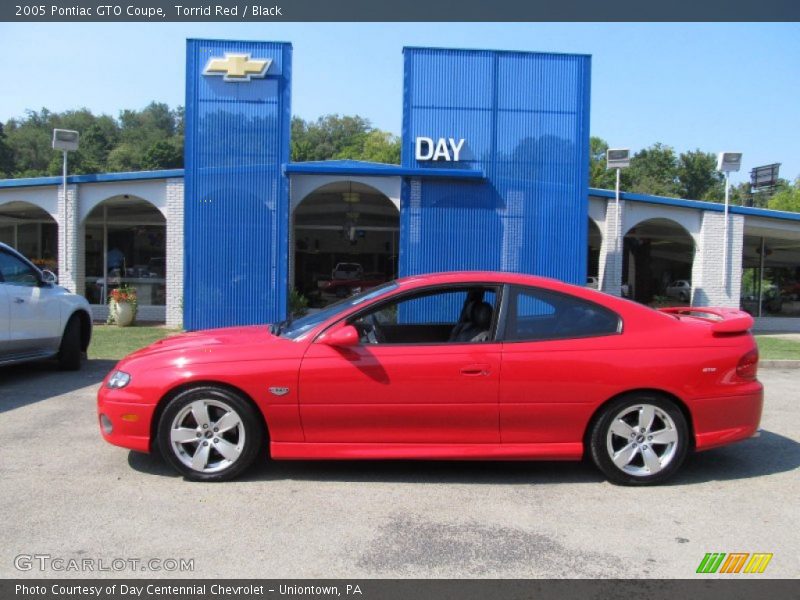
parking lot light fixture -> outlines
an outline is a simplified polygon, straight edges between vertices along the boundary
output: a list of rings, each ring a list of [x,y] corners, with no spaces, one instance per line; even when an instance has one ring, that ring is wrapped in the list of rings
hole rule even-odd
[[[615,231],[614,250],[617,255],[621,254],[621,244],[620,240],[621,236],[620,193],[620,183],[621,169],[626,168],[630,166],[630,149],[608,149],[606,153],[607,163],[607,169],[616,169],[615,200],[616,226]],[[598,281],[598,289],[603,290],[604,286],[604,281]],[[621,271],[619,277],[621,282]],[[621,264],[621,255],[620,258],[620,266]]]
[[[53,149],[62,151],[63,155],[62,181],[63,185],[64,211],[64,265],[69,272],[69,262],[66,258],[68,239],[68,226],[69,216],[67,182],[67,155],[69,151],[76,151],[79,147],[79,132],[72,130],[58,129],[54,129],[53,134],[52,145]]]
[[[726,292],[728,291],[728,259],[729,251],[728,247],[729,227],[729,203],[730,183],[729,176],[730,172],[738,172],[741,166],[742,152],[722,152],[718,154],[717,171],[724,173],[725,181],[724,208],[723,252],[723,286]]]

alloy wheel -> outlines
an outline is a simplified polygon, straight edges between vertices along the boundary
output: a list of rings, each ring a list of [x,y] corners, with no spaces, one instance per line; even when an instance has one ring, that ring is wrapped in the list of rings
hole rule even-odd
[[[678,449],[679,433],[675,422],[665,410],[651,404],[635,404],[624,408],[613,418],[606,434],[606,448],[610,459],[617,468],[630,475],[639,477],[652,476],[664,470],[673,460]]]
[[[198,473],[215,473],[228,468],[240,458],[245,445],[245,430],[242,418],[232,406],[218,399],[197,399],[183,407],[173,419],[170,429],[170,440],[172,452],[182,464]]]

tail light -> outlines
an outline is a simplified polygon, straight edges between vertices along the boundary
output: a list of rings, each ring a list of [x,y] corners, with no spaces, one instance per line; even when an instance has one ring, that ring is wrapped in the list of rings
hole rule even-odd
[[[753,349],[744,355],[740,360],[736,368],[736,373],[740,378],[750,380],[755,380],[757,376],[757,371],[759,356],[757,349]]]

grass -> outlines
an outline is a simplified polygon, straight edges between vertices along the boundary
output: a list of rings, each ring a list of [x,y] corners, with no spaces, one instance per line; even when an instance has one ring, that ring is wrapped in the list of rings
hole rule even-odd
[[[759,335],[755,337],[758,343],[760,359],[779,360],[800,360],[800,341],[792,339],[781,337],[765,335]]]
[[[121,327],[105,325],[94,325],[92,339],[88,352],[89,359],[118,360],[132,352],[179,331],[175,329],[167,328],[163,326],[139,326]]]

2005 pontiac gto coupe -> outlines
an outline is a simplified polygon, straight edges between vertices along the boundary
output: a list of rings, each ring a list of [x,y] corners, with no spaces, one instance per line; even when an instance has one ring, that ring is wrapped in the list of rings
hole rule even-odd
[[[679,308],[656,310],[593,290],[533,276],[487,272],[461,272],[404,278],[349,298],[306,317],[267,326],[236,327],[188,333],[165,339],[124,358],[104,380],[97,398],[101,435],[114,444],[146,453],[158,447],[168,461],[187,478],[206,481],[230,479],[242,473],[260,453],[275,459],[454,459],[577,460],[587,455],[611,482],[636,485],[660,483],[677,471],[689,452],[711,448],[754,436],[760,422],[763,388],[756,378],[758,351],[750,331],[752,317],[735,309]]]

